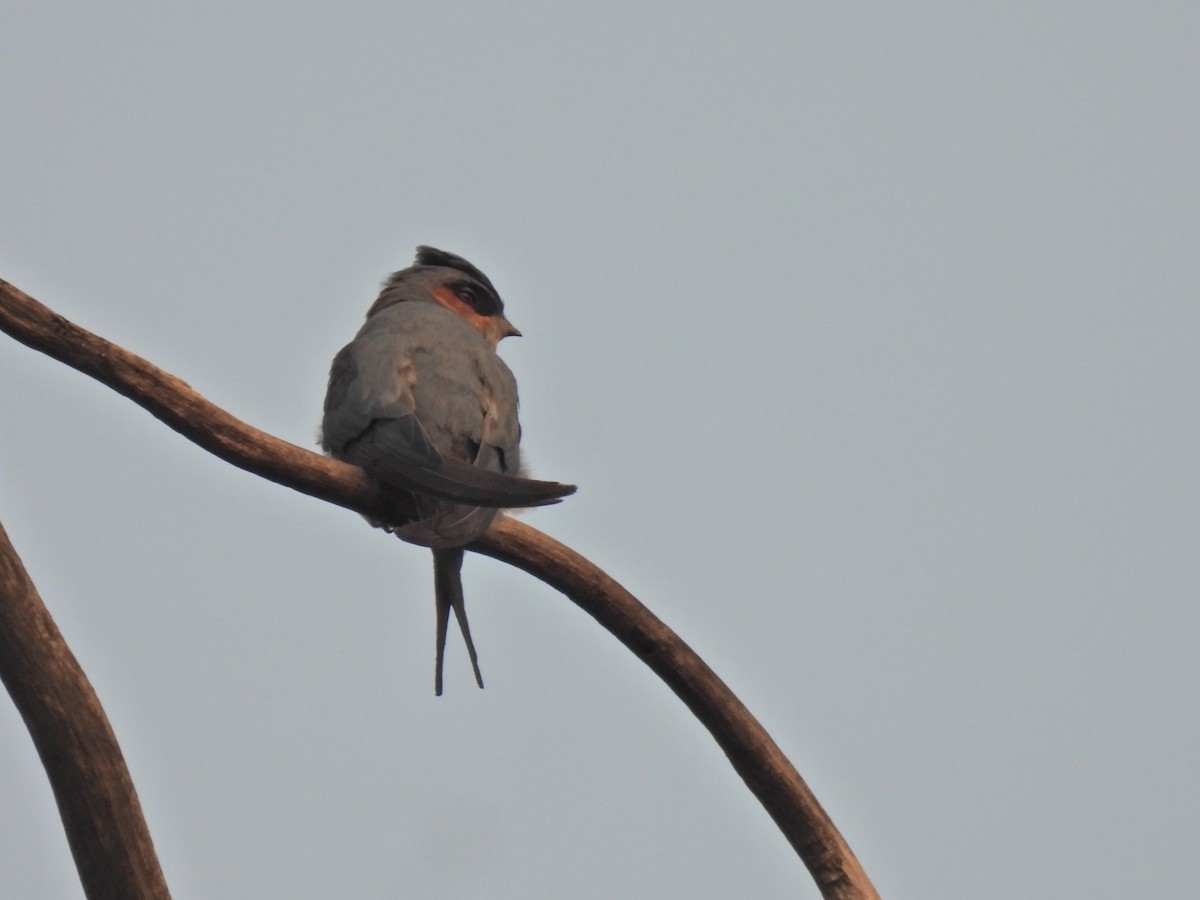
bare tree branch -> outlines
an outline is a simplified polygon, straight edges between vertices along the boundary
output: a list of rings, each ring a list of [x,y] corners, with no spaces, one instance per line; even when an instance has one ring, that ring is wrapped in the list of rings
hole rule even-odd
[[[763,727],[708,665],[673,631],[613,578],[571,549],[516,519],[504,516],[468,548],[518,567],[560,591],[593,617],[663,679],[711,733],[741,777],[770,814],[810,870],[825,898],[868,898],[877,896],[863,869],[829,817],[799,774]]]
[[[710,731],[747,785],[759,799],[809,869],[824,897],[848,900],[878,896],[853,853],[797,772],[759,723],[725,685],[680,638],[608,575],[573,551],[527,525],[502,516],[494,527],[468,548],[515,565],[558,589],[615,635],[666,682]],[[99,380],[146,408],[169,426],[226,461],[281,484],[379,520],[393,521],[410,511],[398,509],[395,498],[360,469],[313,453],[250,427],[204,399],[183,382],[133,354],[82,329],[0,279],[0,328],[16,339]]]
[[[46,769],[86,896],[92,900],[169,900],[169,893],[126,765],[114,734],[95,693],[40,598],[4,528],[0,524],[0,676],[28,728]]]
[[[0,329],[19,341],[90,376],[137,403],[173,429],[225,461],[277,483],[384,521],[396,521],[414,512],[404,505],[403,495],[394,495],[359,468],[315,453],[255,429],[205,399],[181,380],[134,354],[70,322],[0,278]]]

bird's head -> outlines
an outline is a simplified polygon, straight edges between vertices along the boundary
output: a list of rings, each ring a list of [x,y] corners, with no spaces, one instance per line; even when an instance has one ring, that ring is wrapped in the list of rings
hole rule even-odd
[[[435,302],[459,316],[479,332],[493,349],[503,338],[522,334],[505,318],[503,303],[494,286],[484,273],[460,256],[428,246],[418,246],[414,265],[393,274],[385,284],[380,296],[369,312],[369,316],[394,303],[406,300]]]

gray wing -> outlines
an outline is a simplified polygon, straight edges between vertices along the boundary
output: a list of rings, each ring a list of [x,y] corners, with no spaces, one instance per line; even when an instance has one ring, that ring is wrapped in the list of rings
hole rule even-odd
[[[418,337],[424,317],[412,315],[405,307],[394,307],[369,319],[352,342],[339,352],[333,362],[325,401],[322,428],[322,445],[327,452],[339,457],[355,441],[364,436],[376,422],[411,418],[416,411],[412,387],[416,376],[414,359],[420,346]],[[439,455],[415,427],[408,427],[407,441],[400,441],[392,449],[417,461],[436,462]]]
[[[498,473],[514,474],[518,471],[520,432],[516,381],[507,367],[467,323],[462,323],[467,334],[460,342],[448,342],[430,354],[430,360],[418,355],[417,373],[412,385],[415,413],[431,443],[442,456]]]

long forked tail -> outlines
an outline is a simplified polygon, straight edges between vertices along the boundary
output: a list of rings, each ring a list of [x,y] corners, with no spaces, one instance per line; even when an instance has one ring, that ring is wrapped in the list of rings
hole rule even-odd
[[[450,610],[454,613],[464,637],[476,681],[480,689],[484,686],[466,615],[461,580],[461,568],[464,556],[464,548],[433,549],[437,628],[435,672],[435,694],[441,697],[443,690],[443,665]]]

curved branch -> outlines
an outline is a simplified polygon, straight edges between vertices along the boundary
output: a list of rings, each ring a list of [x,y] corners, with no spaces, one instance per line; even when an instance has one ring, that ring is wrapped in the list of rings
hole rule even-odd
[[[570,549],[523,523],[502,516],[491,530],[468,548],[517,566],[559,590],[615,635],[667,683],[708,729],[809,869],[824,897],[845,900],[878,896],[854,855],[801,777],[755,718],[705,663],[672,631],[612,578]],[[99,380],[138,403],[178,432],[226,461],[278,483],[379,520],[396,521],[396,499],[360,469],[313,453],[246,425],[197,394],[188,385],[133,354],[82,329],[0,279],[0,328],[16,339]]]
[[[629,648],[673,690],[714,737],[748,787],[755,794],[808,867],[825,897],[864,898],[877,896],[855,856],[801,776],[759,722],[705,662],[681,638],[613,578],[576,552],[524,523],[506,515],[468,548],[518,567],[562,592]]]
[[[174,430],[225,461],[274,482],[386,522],[402,521],[415,513],[402,494],[392,492],[357,467],[328,458],[255,429],[205,399],[182,380],[162,370],[138,356],[72,323],[0,278],[0,329],[19,341],[94,378],[137,403]]]
[[[0,524],[0,676],[28,728],[46,770],[86,896],[92,900],[169,900],[169,894],[130,775],[114,734],[93,689],[48,612],[5,531]]]

